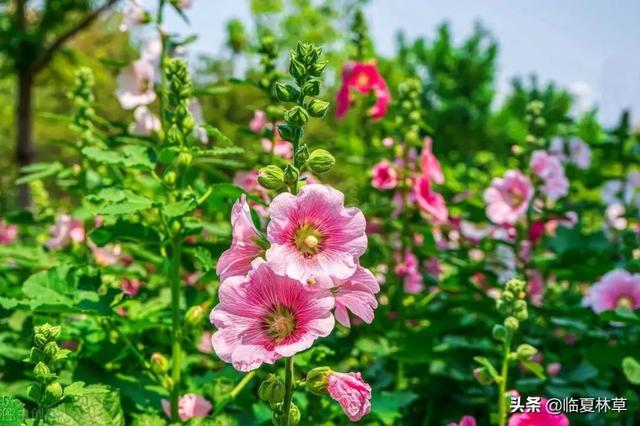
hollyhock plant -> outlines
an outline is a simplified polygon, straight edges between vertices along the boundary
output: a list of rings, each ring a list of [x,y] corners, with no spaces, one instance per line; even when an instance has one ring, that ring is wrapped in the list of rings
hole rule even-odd
[[[377,102],[373,105],[369,111],[369,115],[374,119],[380,119],[386,115],[391,99],[390,92],[384,79],[379,72],[375,62],[352,62],[346,64],[343,69],[342,76],[342,85],[338,92],[336,100],[336,107],[337,117],[340,119],[344,117],[351,105],[352,100],[351,91],[354,90],[362,94],[373,93]]]
[[[484,200],[487,204],[486,211],[487,217],[493,222],[497,224],[506,224],[513,225],[527,210],[532,199],[534,190],[529,178],[524,175],[518,170],[508,170],[505,174],[503,178],[493,178],[490,187],[485,190],[484,195]]]
[[[508,426],[569,426],[569,419],[563,414],[557,414],[549,412],[547,405],[548,402],[545,398],[541,398],[541,407],[539,411],[535,411],[513,414],[509,419]]]
[[[64,214],[58,216],[55,223],[51,228],[51,238],[45,243],[45,247],[50,250],[62,249],[72,242],[79,243],[83,242],[85,238],[84,226],[82,222],[71,217],[70,215]]]
[[[387,189],[392,189],[396,187],[398,183],[398,174],[395,168],[390,162],[386,160],[382,160],[373,167],[372,174],[372,185],[374,188],[382,190]]]
[[[371,388],[362,378],[360,373],[356,372],[343,373],[333,372],[328,375],[328,381],[327,390],[330,396],[339,403],[350,421],[355,422],[359,420],[371,411]]]
[[[181,420],[185,422],[194,417],[204,417],[208,416],[212,409],[211,403],[201,396],[193,393],[189,393],[180,397],[178,404],[178,414]],[[171,410],[169,401],[165,399],[161,401],[163,410],[168,417],[171,417]]]
[[[123,293],[131,297],[135,297],[138,293],[141,287],[141,283],[138,279],[134,279],[124,278],[121,283],[120,287]]]
[[[348,311],[351,311],[357,317],[369,324],[374,320],[374,311],[378,305],[375,295],[380,289],[377,278],[368,270],[359,266],[354,275],[347,279],[338,283],[332,288],[335,298],[335,317],[338,322],[346,327],[350,327],[350,321]]]
[[[222,280],[226,279],[233,276],[244,276],[251,268],[251,262],[258,257],[262,255],[264,249],[259,242],[264,239],[261,234],[254,225],[251,215],[250,209],[244,194],[240,198],[234,205],[231,214],[232,236],[232,242],[231,247],[222,254],[219,259],[215,270]]]
[[[244,277],[237,276],[226,279],[219,287],[219,303],[210,313],[210,320],[217,329],[212,338],[212,344],[216,353],[223,361],[231,363],[239,371],[252,371],[264,363],[272,364],[280,358],[289,357],[310,347],[317,338],[328,336],[334,327],[334,318],[331,312],[334,306],[334,298],[330,291],[319,287],[311,287],[296,280],[275,273],[266,262],[257,260],[252,270]]]
[[[556,200],[567,195],[569,188],[569,183],[565,175],[563,167],[559,158],[544,151],[537,150],[532,153],[531,162],[531,167],[533,172],[544,181],[540,190],[552,199]]]
[[[476,426],[476,421],[474,417],[472,416],[464,415],[458,423],[450,423],[446,426]]]
[[[590,307],[596,313],[612,310],[622,307],[634,310],[640,308],[640,274],[632,274],[625,270],[621,269],[616,269],[607,273],[589,289],[588,295],[583,300],[583,305]]]
[[[413,185],[413,190],[416,201],[420,209],[431,216],[436,223],[446,223],[448,218],[448,210],[443,196],[432,189],[430,181],[427,176],[422,176],[414,180]]]
[[[122,251],[120,245],[115,245],[109,244],[103,247],[99,247],[94,244],[91,240],[88,240],[87,246],[88,245],[92,253],[95,262],[100,266],[104,267],[113,265],[120,261],[122,257]]]
[[[318,280],[330,277],[337,279],[347,279],[356,272],[359,257],[366,251],[367,239],[365,231],[365,217],[358,208],[345,208],[344,203],[344,194],[328,186],[317,184],[303,186],[297,195],[283,193],[274,198],[269,207],[270,222],[268,226],[267,236],[271,246],[266,252],[266,259],[276,273],[286,275],[293,279],[305,282],[309,280]]]
[[[405,251],[404,259],[402,259],[400,253],[396,253],[395,257],[397,263],[394,271],[396,275],[404,279],[403,283],[404,291],[411,294],[419,294],[424,288],[422,275],[419,270],[419,261],[415,254],[410,250]]]
[[[423,146],[420,155],[420,164],[423,174],[429,178],[433,182],[440,185],[444,183],[444,176],[439,162],[432,151],[432,146],[433,140],[429,137],[425,137],[423,141]]]
[[[13,243],[17,239],[18,233],[18,229],[17,225],[9,224],[2,220],[0,223],[0,245],[5,245]]]
[[[118,87],[116,94],[121,105],[125,109],[131,109],[143,105],[147,105],[155,101],[157,96],[154,90],[155,68],[153,64],[143,59],[138,59],[122,70],[118,76]]]
[[[135,122],[131,124],[129,129],[130,133],[140,136],[148,136],[159,131],[161,128],[161,123],[158,117],[153,114],[147,106],[138,106],[134,112],[134,118]]]
[[[254,115],[249,124],[249,129],[254,133],[258,133],[262,132],[265,127],[267,123],[267,117],[265,112],[261,110],[255,110]]]

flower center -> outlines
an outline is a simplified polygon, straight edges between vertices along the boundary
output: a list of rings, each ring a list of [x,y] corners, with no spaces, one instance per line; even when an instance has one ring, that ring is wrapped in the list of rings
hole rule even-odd
[[[367,88],[369,84],[369,79],[367,75],[365,74],[361,74],[357,77],[356,81],[356,85],[361,88]]]
[[[511,205],[514,206],[518,206],[524,201],[524,197],[522,193],[512,188],[511,187],[508,191],[509,196],[511,200]]]
[[[150,90],[151,86],[151,82],[150,79],[146,78],[144,78],[140,80],[138,89],[140,93],[145,93]]]
[[[306,223],[305,225],[301,226],[295,234],[295,244],[297,248],[306,258],[317,254],[320,250],[320,245],[322,241],[322,235],[316,228]]]
[[[630,297],[626,296],[621,296],[617,301],[616,307],[618,308],[629,309],[633,309],[634,305],[634,301]]]
[[[284,340],[293,334],[296,326],[296,321],[294,316],[290,310],[283,306],[278,306],[264,318],[263,325],[267,335],[274,339],[275,342],[278,343]]]

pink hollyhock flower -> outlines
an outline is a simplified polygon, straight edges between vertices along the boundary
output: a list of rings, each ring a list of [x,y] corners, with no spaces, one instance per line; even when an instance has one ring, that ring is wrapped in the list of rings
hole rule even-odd
[[[390,162],[386,160],[382,160],[373,167],[372,174],[372,186],[377,189],[392,189],[396,187],[398,183],[398,174],[395,168]]]
[[[244,276],[251,268],[251,262],[262,254],[264,250],[258,242],[262,240],[262,236],[253,223],[249,206],[246,200],[244,193],[234,205],[231,213],[232,235],[232,243],[230,248],[221,254],[216,267],[216,273],[220,276],[221,282],[233,276]]]
[[[359,372],[340,373],[336,372],[331,372],[328,377],[328,385],[327,389],[330,396],[339,403],[350,421],[355,422],[359,420],[371,411],[371,388],[362,378]]]
[[[293,145],[288,141],[282,140],[276,127],[274,130],[275,148],[273,143],[271,139],[266,138],[262,138],[262,146],[264,151],[269,152],[273,151],[274,154],[287,159],[291,159],[293,156]]]
[[[144,136],[148,136],[160,130],[161,128],[161,124],[159,118],[152,113],[146,106],[140,106],[135,109],[134,114],[135,122],[129,126],[129,132],[135,135]]]
[[[591,307],[596,314],[604,311],[613,310],[619,307],[624,307],[632,309],[640,309],[640,274],[632,274],[625,270],[619,269],[615,269],[602,276],[600,280],[593,285],[589,290],[588,296],[583,299],[583,305]]]
[[[396,253],[395,256],[397,264],[394,271],[397,276],[405,278],[404,279],[403,287],[405,292],[412,294],[419,294],[424,288],[422,275],[419,270],[419,261],[413,252],[407,249],[403,260],[400,253]]]
[[[116,94],[121,105],[124,109],[132,109],[138,106],[151,104],[156,98],[156,94],[153,88],[155,75],[154,65],[144,59],[140,59],[135,61],[122,70],[117,78],[118,86]]]
[[[385,137],[382,141],[382,145],[387,148],[392,148],[394,144],[394,142],[393,138],[389,137]]]
[[[337,95],[336,104],[336,110],[338,118],[343,118],[351,105],[351,89],[363,94],[373,92],[376,102],[373,107],[369,110],[369,114],[375,119],[380,119],[386,115],[391,99],[390,92],[385,81],[378,71],[377,66],[374,62],[353,62],[345,64],[342,74],[342,85]]]
[[[544,290],[544,279],[542,273],[538,270],[529,270],[526,274],[528,278],[528,294],[533,305],[538,307],[542,306],[543,302]]]
[[[160,58],[162,53],[162,40],[160,36],[154,36],[146,41],[141,48],[140,53],[140,58],[154,65],[156,69],[159,69],[160,62]]]
[[[128,0],[127,4],[123,12],[123,19],[119,27],[119,31],[127,31],[140,24],[144,21],[146,13],[139,0]]]
[[[200,352],[205,353],[212,353],[213,351],[212,340],[212,333],[208,331],[204,331],[201,336],[200,340],[197,346],[197,348]]]
[[[539,149],[533,152],[531,160],[531,167],[533,172],[544,181],[541,191],[552,199],[556,200],[568,194],[569,187],[569,183],[565,175],[563,166],[559,158]]]
[[[178,408],[178,414],[181,420],[185,422],[194,417],[206,417],[210,412],[213,406],[206,399],[199,395],[193,393],[189,393],[179,397]],[[170,402],[164,398],[161,402],[162,404],[163,410],[168,417],[171,417],[171,411]]]
[[[476,244],[492,234],[495,230],[494,226],[488,225],[484,226],[471,222],[464,220],[460,221],[460,231],[461,235]]]
[[[197,98],[192,98],[189,102],[188,107],[189,111],[192,115],[196,123],[194,130],[194,135],[201,143],[206,144],[209,140],[207,131],[202,126],[205,122],[203,115],[202,107],[200,103]]]
[[[561,363],[557,362],[553,362],[555,363],[549,363],[546,368],[547,373],[551,376],[556,376],[560,373],[561,367]]]
[[[337,279],[347,279],[356,272],[359,257],[366,251],[367,237],[365,232],[366,222],[364,216],[358,208],[344,208],[344,194],[328,186],[316,184],[303,186],[298,195],[283,193],[274,198],[269,207],[270,221],[267,232],[271,246],[266,252],[266,259],[276,273],[286,275],[293,279],[305,282],[311,279],[320,280],[327,276]]]
[[[265,112],[261,110],[255,110],[254,115],[249,124],[249,129],[254,133],[258,133],[262,132],[267,122],[267,117]]]
[[[87,243],[92,253],[95,262],[100,266],[104,267],[113,265],[117,263],[121,258],[121,245],[113,245],[109,244],[103,247],[99,247],[94,244],[90,239]]]
[[[579,139],[574,138],[569,141],[569,156],[571,161],[580,169],[586,169],[590,167],[592,155],[591,151],[589,147],[586,143]]]
[[[423,141],[423,147],[420,156],[420,163],[423,174],[425,175],[433,182],[440,185],[444,183],[444,176],[439,162],[432,151],[432,139],[429,137],[425,137]]]
[[[421,210],[429,214],[436,223],[445,223],[448,218],[448,212],[444,197],[440,194],[432,190],[429,178],[425,176],[422,176],[414,180],[413,190],[418,205]]]
[[[435,279],[439,278],[443,270],[440,262],[438,258],[433,256],[424,261],[425,268],[428,274]]]
[[[569,191],[569,182],[564,173],[562,173],[546,180],[541,189],[543,193],[553,200],[557,200],[567,195]]]
[[[282,357],[288,357],[309,348],[317,338],[328,336],[334,327],[334,318],[330,311],[334,306],[334,299],[329,290],[314,286],[309,286],[291,278],[276,274],[265,261],[257,260],[252,270],[244,277],[236,276],[223,281],[219,289],[219,303],[211,312],[210,319],[217,329],[212,338],[212,344],[216,353],[223,361],[232,363],[233,367],[240,371],[254,370],[264,363],[272,364]]]
[[[446,426],[476,426],[476,421],[474,417],[466,415],[461,418],[460,422],[456,423],[450,423]]]
[[[338,283],[332,290],[335,296],[335,317],[338,322],[346,327],[350,327],[350,320],[347,310],[351,311],[354,315],[370,325],[374,318],[374,310],[378,305],[375,295],[380,289],[376,277],[368,270],[359,266],[354,275],[347,279]]]
[[[526,211],[533,196],[533,187],[528,177],[524,176],[519,170],[510,170],[505,173],[504,178],[493,178],[490,187],[485,190],[484,195],[484,199],[487,204],[486,213],[489,219],[493,222],[499,224],[514,224]]]
[[[258,172],[255,170],[251,170],[247,171],[240,171],[235,174],[234,178],[233,183],[247,192],[256,195],[265,201],[268,201],[269,199],[268,191],[260,185],[257,179],[258,177]]]
[[[18,227],[13,224],[9,224],[2,220],[0,223],[0,245],[5,245],[13,243],[17,239],[18,233]]]
[[[120,287],[124,294],[129,295],[127,296],[135,297],[138,293],[141,286],[141,282],[136,279],[132,279],[124,278],[121,282]]]
[[[83,242],[85,238],[84,226],[82,222],[74,219],[69,215],[64,214],[57,217],[55,224],[50,229],[52,236],[45,244],[48,250],[60,249],[64,248],[72,241],[79,243]]]
[[[541,398],[541,408],[539,412],[531,412],[514,414],[509,418],[508,426],[569,426],[569,419],[563,414],[553,414],[548,411],[547,405],[547,401],[545,398]]]

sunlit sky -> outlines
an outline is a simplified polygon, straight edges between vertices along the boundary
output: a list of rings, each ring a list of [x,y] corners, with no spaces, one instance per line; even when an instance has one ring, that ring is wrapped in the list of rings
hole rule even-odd
[[[451,23],[454,35],[458,41],[470,33],[476,20],[482,22],[499,41],[498,76],[499,92],[507,91],[513,76],[526,76],[535,72],[543,82],[552,80],[561,86],[578,90],[583,93],[582,102],[587,105],[594,102],[598,105],[601,119],[608,124],[615,122],[623,108],[632,108],[634,123],[640,123],[640,55],[637,50],[640,39],[640,2],[632,0],[603,1],[599,0],[520,0],[516,1],[482,0],[373,0],[365,9],[378,53],[391,56],[395,48],[395,34],[402,28],[409,37],[424,36],[432,38],[439,23],[446,20]],[[239,18],[251,28],[249,0],[193,0],[193,7],[187,13],[192,24],[188,27],[175,15],[169,14],[167,25],[169,30],[185,34],[195,33],[200,35],[192,48],[193,53],[219,54],[224,43],[226,21],[232,18]]]

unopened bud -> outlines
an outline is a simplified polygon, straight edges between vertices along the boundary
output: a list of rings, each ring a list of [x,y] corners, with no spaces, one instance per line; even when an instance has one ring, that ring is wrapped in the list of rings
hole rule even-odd
[[[477,380],[479,384],[484,385],[489,385],[493,383],[493,379],[486,368],[484,367],[478,367],[473,370],[473,375],[476,380]]]
[[[507,290],[505,290],[502,294],[502,299],[509,302],[514,300],[514,295],[511,291]]]
[[[313,99],[308,105],[309,113],[312,117],[320,118],[325,116],[330,104],[329,102],[323,101],[317,99]]]
[[[290,407],[289,418],[287,423],[286,419],[285,414],[279,414],[274,412],[272,419],[273,424],[276,426],[284,426],[288,424],[290,426],[296,426],[300,422],[301,416],[300,412],[297,406],[292,403]]]
[[[292,126],[297,127],[301,127],[308,122],[309,118],[309,114],[303,107],[299,106],[295,106],[284,113],[284,118],[286,122]]]
[[[504,326],[500,324],[496,324],[493,328],[492,333],[493,337],[497,340],[500,341],[504,341],[506,338],[507,334],[507,330]]]
[[[170,171],[166,173],[163,178],[165,183],[168,185],[174,185],[176,181],[177,177],[176,173],[174,171]]]
[[[514,313],[515,318],[519,321],[524,321],[528,319],[528,312],[525,308],[525,310],[521,310]]]
[[[264,188],[274,190],[278,190],[282,188],[285,184],[285,180],[284,171],[280,167],[273,165],[269,165],[262,168],[259,171],[257,180]]]
[[[286,124],[281,124],[277,126],[278,132],[280,136],[283,140],[285,140],[289,141],[293,139],[294,133],[293,135],[294,130],[292,127]]]
[[[289,69],[289,73],[296,79],[301,79],[306,73],[306,69],[303,63],[294,58],[291,58]]]
[[[508,331],[512,333],[516,331],[519,327],[519,322],[515,317],[511,316],[508,316],[504,321],[504,325]]]
[[[516,300],[513,305],[514,311],[523,311],[527,309],[527,305],[526,301],[522,300]]]
[[[332,371],[329,367],[323,366],[325,367],[318,367],[310,370],[307,374],[305,382],[308,390],[313,393],[320,395],[327,394],[328,378]]]
[[[318,61],[311,65],[309,69],[309,74],[316,77],[321,76],[328,64],[328,61]]]
[[[293,86],[288,84],[285,84],[278,82],[274,86],[274,91],[277,99],[282,102],[291,102],[295,101],[299,98],[300,94],[299,90]]]
[[[47,342],[48,341],[45,335],[44,334],[37,333],[34,337],[34,344],[38,347],[43,347]]]
[[[303,84],[302,88],[304,95],[309,96],[317,96],[320,92],[320,84],[318,80],[312,79],[310,80],[309,80]]]
[[[299,170],[295,167],[291,165],[287,165],[284,172],[284,182],[288,185],[293,185],[297,183],[299,176]]]
[[[529,344],[522,344],[518,346],[516,351],[518,359],[527,361],[531,360],[534,355],[538,352],[536,348]]]
[[[336,162],[335,158],[332,154],[327,151],[323,149],[316,149],[309,155],[308,162],[309,167],[314,173],[318,174],[322,174],[328,172],[334,166]]]
[[[46,344],[43,350],[45,354],[49,359],[53,359],[58,352],[59,350],[58,344],[55,341],[51,341]]]
[[[41,384],[34,383],[29,386],[27,391],[30,398],[35,401],[39,401],[42,397],[42,389],[40,385]]]
[[[169,362],[167,358],[163,355],[156,352],[151,355],[151,368],[154,373],[158,374],[162,374],[166,373],[169,369]]]
[[[56,381],[51,383],[46,386],[44,400],[49,404],[55,403],[61,399],[63,395],[63,391],[62,387],[60,383]]]
[[[197,326],[201,323],[204,318],[206,313],[203,307],[199,305],[190,307],[185,316],[185,320],[187,325],[193,326]]]
[[[266,402],[273,403],[279,403],[283,401],[285,396],[286,391],[284,383],[276,376],[271,374],[262,382],[258,390],[258,394],[261,399]]]
[[[47,365],[42,362],[38,362],[34,368],[33,372],[34,372],[35,376],[40,379],[45,379],[49,377],[51,373],[50,374],[50,370]]]
[[[183,139],[183,135],[175,124],[173,124],[169,129],[167,133],[166,138],[167,143],[171,144],[172,145],[179,145],[181,144]]]
[[[295,159],[295,165],[300,167],[307,162],[307,161],[309,157],[309,151],[307,145],[302,145],[296,152],[294,157]]]
[[[178,155],[177,160],[177,165],[184,168],[188,167],[192,162],[193,158],[192,154],[188,152],[182,152]]]

